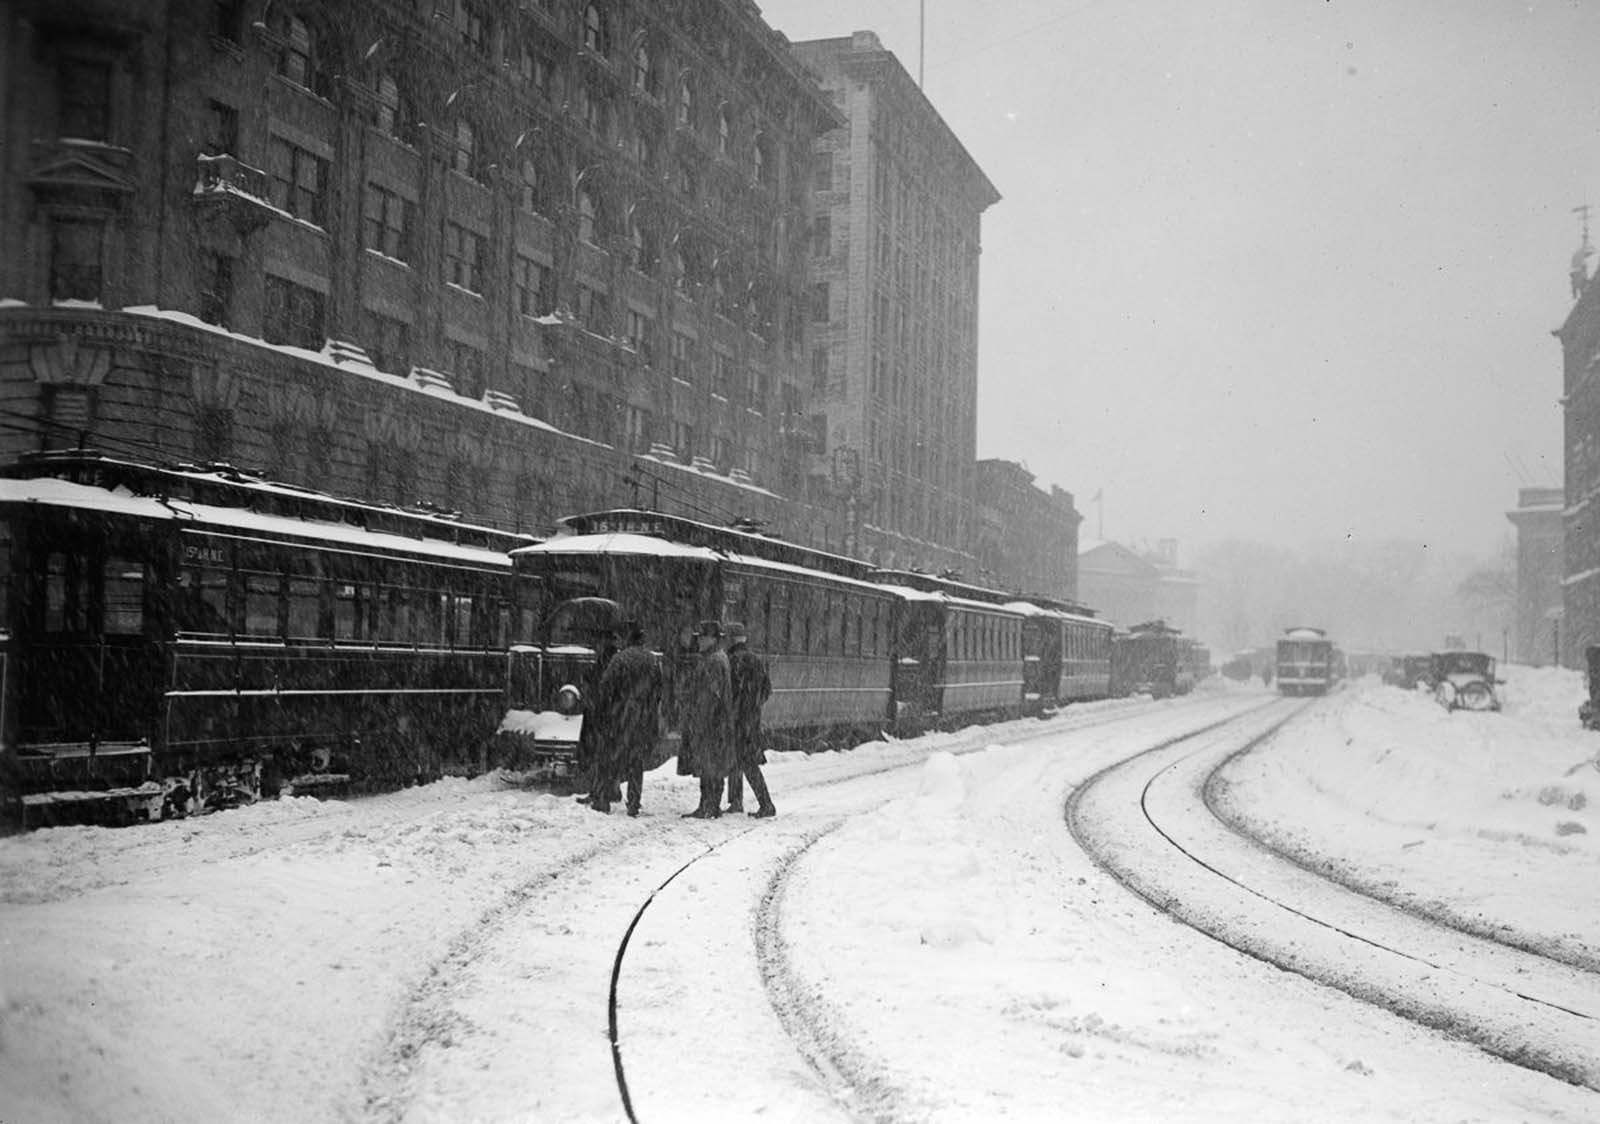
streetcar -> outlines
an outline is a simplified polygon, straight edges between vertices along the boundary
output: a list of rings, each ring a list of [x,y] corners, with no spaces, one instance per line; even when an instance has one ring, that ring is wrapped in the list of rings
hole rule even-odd
[[[502,712],[508,643],[539,612],[513,589],[510,551],[537,541],[432,514],[355,503],[216,466],[157,467],[86,452],[30,454],[0,471],[0,683],[0,802],[27,825],[81,819],[148,820],[246,803],[268,795],[404,784],[477,768]]]
[[[1340,663],[1335,645],[1322,628],[1297,626],[1286,629],[1284,636],[1278,639],[1276,653],[1276,680],[1280,693],[1287,696],[1325,694],[1339,678]]]

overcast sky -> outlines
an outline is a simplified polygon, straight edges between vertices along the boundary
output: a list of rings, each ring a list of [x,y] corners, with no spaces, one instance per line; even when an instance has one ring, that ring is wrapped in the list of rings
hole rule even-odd
[[[1451,551],[1493,551],[1506,535],[1519,486],[1561,484],[1561,350],[1550,334],[1570,311],[1567,265],[1581,238],[1578,204],[1594,202],[1600,237],[1600,5],[1583,0],[1244,0],[1212,4],[1181,0],[927,0],[922,64],[927,95],[1004,197],[984,215],[977,453],[1023,461],[1040,482],[1075,492],[1085,537],[1103,532],[1131,543],[1176,536],[1186,561],[1200,544],[1240,536],[1294,546],[1335,538],[1416,540]],[[874,29],[914,77],[919,71],[919,0],[765,0],[763,16],[793,41]]]

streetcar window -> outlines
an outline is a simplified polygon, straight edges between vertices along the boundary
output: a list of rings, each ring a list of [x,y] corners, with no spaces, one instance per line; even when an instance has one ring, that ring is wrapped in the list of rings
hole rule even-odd
[[[769,651],[776,653],[787,652],[788,635],[789,590],[787,586],[780,584],[774,587],[771,593]]]
[[[749,595],[749,617],[746,622],[748,635],[748,645],[752,651],[765,651],[767,643],[767,618],[770,602],[770,593],[767,589],[759,587]]]
[[[288,582],[287,617],[287,637],[299,639],[310,639],[318,637],[321,632],[319,628],[321,583],[315,580],[303,578],[290,578]]]
[[[0,631],[9,631],[11,624],[10,617],[13,562],[12,558],[13,542],[9,524],[0,521]]]
[[[52,552],[47,559],[45,579],[46,585],[44,603],[45,610],[44,631],[48,633],[85,632],[86,582],[82,560],[79,556],[62,552]]]
[[[281,576],[277,574],[245,573],[243,577],[244,601],[244,634],[248,636],[280,636],[279,606],[281,583]]]
[[[371,588],[360,584],[340,582],[335,584],[333,608],[333,636],[335,640],[357,641],[370,638],[371,629],[370,616],[373,608]]]
[[[451,595],[447,597],[453,617],[452,639],[455,647],[465,647],[472,646],[475,640],[473,630],[474,621],[473,602],[471,596],[459,595]]]
[[[102,632],[111,635],[142,635],[144,628],[144,603],[145,574],[142,563],[118,558],[109,558],[103,567],[103,611]]]
[[[179,631],[205,635],[226,635],[231,632],[228,610],[228,572],[224,569],[195,567],[182,570],[178,576],[179,594],[176,600]]]

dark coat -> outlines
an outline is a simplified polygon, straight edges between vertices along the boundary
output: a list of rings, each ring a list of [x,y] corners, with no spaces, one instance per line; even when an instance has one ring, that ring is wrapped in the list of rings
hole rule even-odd
[[[656,657],[641,644],[621,650],[608,664],[595,691],[594,708],[604,740],[603,755],[622,774],[648,765],[653,758],[659,731],[659,715],[663,693],[664,677]]]
[[[766,759],[761,737],[761,711],[772,690],[766,661],[740,642],[728,651],[731,686],[732,731],[739,764],[764,763]]]
[[[680,713],[682,742],[680,752],[691,774],[702,778],[723,778],[735,765],[730,725],[731,688],[728,655],[719,648],[700,655],[686,677]]]

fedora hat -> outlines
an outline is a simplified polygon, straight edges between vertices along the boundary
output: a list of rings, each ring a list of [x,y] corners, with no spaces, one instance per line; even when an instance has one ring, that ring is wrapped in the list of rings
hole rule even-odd
[[[705,620],[700,622],[697,631],[700,636],[718,637],[722,636],[723,630],[720,622],[716,620]]]

